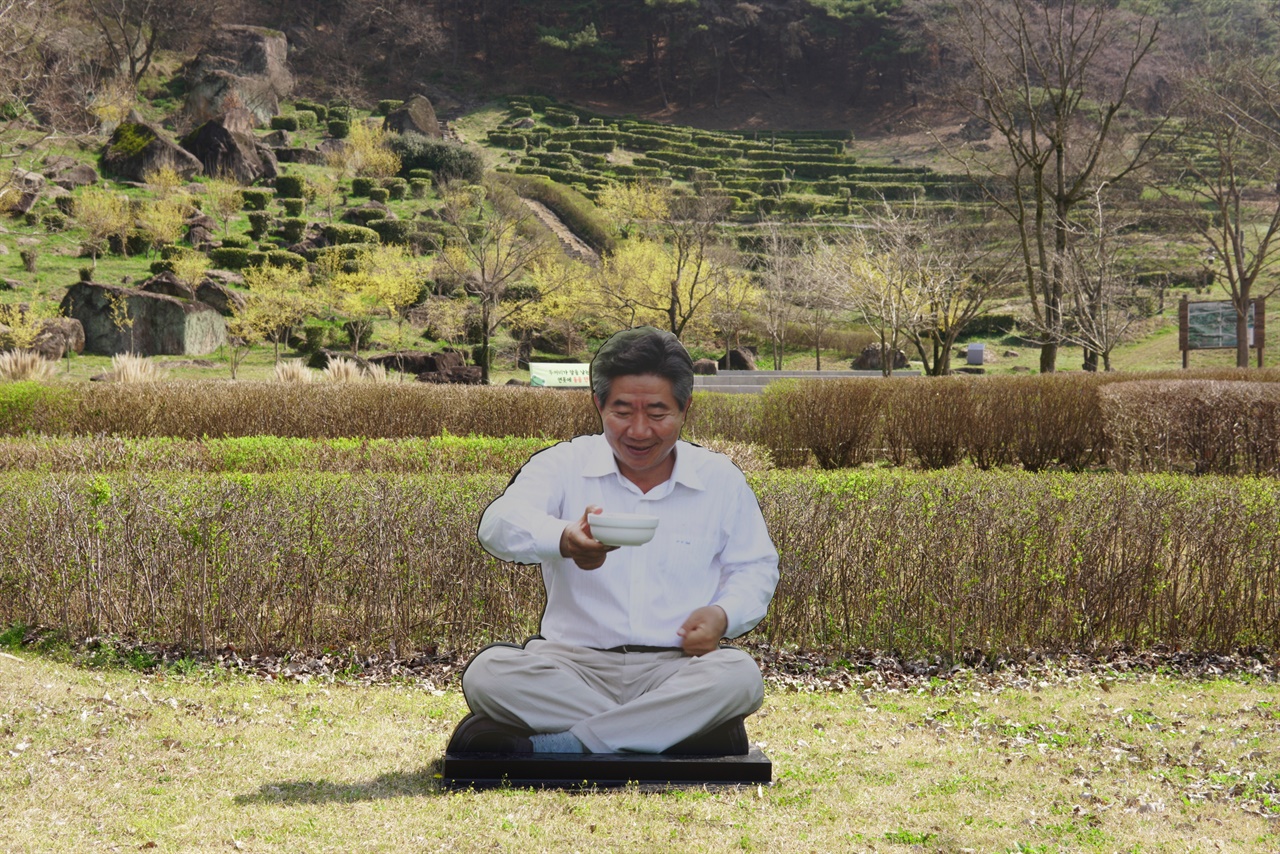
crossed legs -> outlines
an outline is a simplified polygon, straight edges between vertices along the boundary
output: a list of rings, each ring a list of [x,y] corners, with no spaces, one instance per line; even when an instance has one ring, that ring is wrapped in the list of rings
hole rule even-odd
[[[758,665],[743,651],[726,647],[699,657],[688,657],[677,651],[653,653],[611,653],[535,639],[523,647],[493,646],[479,652],[463,674],[463,692],[472,711],[503,724],[525,728],[540,733],[571,731],[591,752],[660,752],[684,739],[706,731],[737,716],[757,711],[763,701],[763,684]]]

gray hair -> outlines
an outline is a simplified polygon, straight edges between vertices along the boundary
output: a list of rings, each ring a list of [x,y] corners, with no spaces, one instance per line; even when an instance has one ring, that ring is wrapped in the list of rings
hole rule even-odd
[[[673,333],[646,326],[626,330],[616,333],[601,346],[591,363],[590,378],[593,394],[602,402],[607,401],[612,380],[620,376],[655,375],[671,381],[673,396],[681,411],[686,410],[691,399],[694,382],[692,359],[683,345]]]

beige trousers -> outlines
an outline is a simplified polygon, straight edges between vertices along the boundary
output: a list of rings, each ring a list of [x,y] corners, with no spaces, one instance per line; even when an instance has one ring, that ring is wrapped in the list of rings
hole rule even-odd
[[[465,697],[472,711],[501,723],[544,733],[569,731],[593,752],[658,752],[734,718],[757,711],[763,700],[763,682],[758,665],[746,652],[726,647],[695,658],[677,651],[649,653],[614,653],[534,639],[523,648],[497,645],[482,650],[467,667],[462,680]]]

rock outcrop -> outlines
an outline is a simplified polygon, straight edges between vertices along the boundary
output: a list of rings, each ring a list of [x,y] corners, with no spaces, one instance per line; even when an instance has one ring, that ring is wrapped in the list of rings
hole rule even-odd
[[[883,360],[881,347],[877,342],[869,345],[852,361],[851,367],[855,370],[882,370]],[[908,367],[909,363],[906,353],[900,349],[895,349],[892,356],[894,369],[904,369]]]
[[[131,120],[121,123],[116,129],[102,152],[101,165],[104,171],[122,180],[144,182],[147,175],[162,168],[171,168],[184,180],[203,173],[203,164],[195,156],[167,138],[160,129],[144,122]]]
[[[205,175],[231,179],[245,185],[250,185],[262,179],[273,180],[279,172],[275,155],[268,146],[258,143],[250,133],[234,130],[240,123],[233,120],[230,127],[224,119],[213,119],[203,124],[182,140],[182,146],[201,161]],[[243,110],[233,112],[244,114]]]
[[[282,33],[264,28],[235,25],[218,29],[187,71],[186,114],[195,123],[203,123],[223,114],[235,106],[248,110],[257,126],[266,126],[279,111],[279,102],[293,90],[293,78],[287,63],[287,40]]]
[[[732,348],[717,362],[720,370],[756,370],[755,352],[745,348]]]
[[[85,334],[82,324],[76,319],[65,317],[47,319],[36,337],[32,348],[44,358],[53,361],[61,359],[67,352],[82,353],[85,346]]]
[[[432,138],[439,138],[443,136],[435,111],[429,99],[422,95],[414,95],[386,116],[383,125],[384,129],[402,133],[415,133]]]
[[[198,355],[212,352],[226,342],[225,322],[221,314],[207,304],[132,288],[87,282],[80,282],[70,287],[61,305],[63,315],[79,321],[84,331],[84,350],[89,353],[104,355],[132,352],[142,355]],[[112,310],[116,303],[122,304],[131,325],[125,328],[116,322],[120,312]]]
[[[225,317],[231,317],[235,310],[244,308],[246,300],[244,295],[210,278],[204,278],[195,289],[194,300],[210,307]],[[150,293],[161,294],[188,300],[193,298],[192,292],[171,273],[161,273],[140,284],[139,289]]]

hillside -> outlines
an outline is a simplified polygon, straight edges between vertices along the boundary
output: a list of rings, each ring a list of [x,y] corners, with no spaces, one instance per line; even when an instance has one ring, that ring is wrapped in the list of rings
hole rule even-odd
[[[7,282],[5,322],[18,326],[53,312],[78,279],[109,288],[142,283],[184,258],[206,259],[209,280],[252,303],[260,298],[246,275],[273,266],[298,270],[312,292],[306,313],[269,331],[242,357],[225,345],[211,359],[178,358],[177,375],[270,375],[280,355],[312,357],[319,351],[495,347],[495,378],[517,377],[520,354],[584,359],[593,341],[621,322],[664,322],[664,310],[620,289],[661,274],[675,243],[662,214],[637,218],[602,196],[627,185],[663,194],[662,209],[683,199],[724,201],[705,249],[716,257],[716,281],[740,283],[739,308],[727,309],[728,291],[697,291],[704,313],[686,317],[692,349],[715,357],[730,343],[782,348],[780,363],[792,367],[845,366],[883,324],[849,293],[849,271],[818,273],[808,293],[786,284],[787,320],[770,320],[763,300],[782,239],[799,265],[826,251],[863,252],[881,281],[893,284],[885,223],[910,217],[935,261],[946,261],[948,241],[969,240],[951,275],[986,283],[979,313],[995,317],[935,338],[933,352],[976,338],[997,355],[986,371],[1036,370],[1043,331],[1032,321],[1040,312],[1015,272],[1020,237],[1007,207],[1021,190],[1009,183],[1008,140],[1039,144],[1033,118],[1052,104],[1033,86],[1005,139],[997,104],[990,123],[978,121],[955,99],[949,76],[982,70],[959,60],[934,8],[897,6],[860,19],[846,3],[809,2],[760,5],[759,17],[713,19],[709,2],[656,12],[598,3],[592,37],[570,38],[572,13],[536,3],[494,4],[485,15],[430,3],[400,23],[348,3],[314,4],[309,17],[290,4],[216,3],[201,20],[209,27],[226,18],[260,24],[288,53],[277,96],[245,95],[255,127],[234,131],[278,169],[241,177],[243,210],[214,212],[219,187],[196,168],[172,179],[109,167],[101,152],[125,149],[120,130],[182,142],[216,111],[193,112],[192,104],[210,95],[194,70],[209,36],[185,18],[138,61],[135,81],[116,76],[76,110],[55,114],[49,105],[84,68],[65,52],[75,42],[91,57],[120,46],[85,20],[60,41],[41,42],[52,72],[0,124],[0,149],[30,174],[13,172],[2,192],[18,205],[0,233],[0,276]],[[1204,240],[1196,228],[1218,158],[1210,126],[1160,112],[1170,57],[1197,20],[1196,4],[1163,20],[1162,41],[1138,74],[1104,161],[1149,144],[1154,155],[1115,178],[1089,177],[1099,197],[1096,217],[1079,194],[1062,226],[1081,249],[1109,244],[1107,304],[1123,312],[1124,328],[1106,346],[1117,369],[1173,368],[1181,361],[1171,329],[1178,299],[1223,296],[1206,287]],[[524,236],[548,235],[598,274],[576,274],[573,296],[540,273],[513,286],[517,304],[481,335],[475,328],[477,311],[513,301],[509,293],[480,294],[444,247],[477,249],[475,234],[517,199]],[[417,283],[411,305],[326,290],[343,276],[367,278],[375,251],[403,255]],[[416,92],[427,92],[451,142],[425,144],[382,128],[391,112]],[[1123,57],[1100,53],[1089,91],[1069,125],[1089,133]],[[117,233],[95,231],[86,206],[100,188],[129,203],[133,221]],[[479,163],[492,170],[470,226],[449,221],[455,179],[480,183]],[[1242,225],[1262,227],[1270,205],[1265,170],[1242,176]],[[1062,292],[1061,369],[1077,368],[1081,317]],[[790,27],[798,55],[766,58],[759,45]],[[59,177],[70,168],[99,168],[103,181],[67,185]],[[70,377],[104,371],[103,356],[65,363]],[[181,208],[186,228],[162,233],[156,219]],[[1124,34],[1144,19],[1124,8],[1111,14]],[[31,38],[45,38],[46,18],[18,18]],[[1229,364],[1230,352],[1196,353],[1193,365]],[[536,45],[515,32],[539,8]],[[678,38],[674,26],[702,20],[710,29]],[[1238,31],[1218,26],[1211,37],[1227,45]],[[21,181],[44,181],[29,205]],[[1275,281],[1264,264],[1257,291],[1265,294]],[[379,151],[396,158],[394,168],[370,165]],[[641,257],[645,276],[620,272]],[[996,13],[1019,0],[985,0]],[[394,64],[416,45],[423,47],[413,62]],[[919,38],[900,37],[915,21]]]

